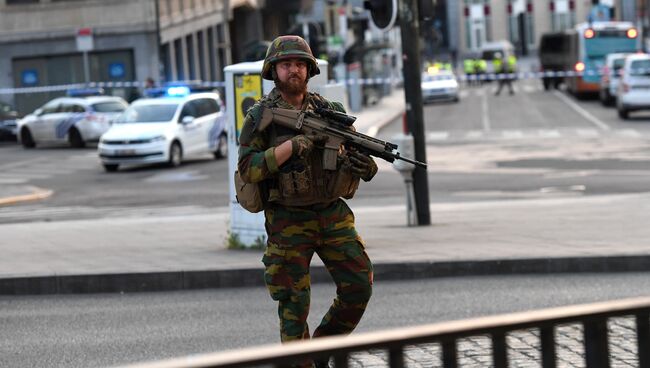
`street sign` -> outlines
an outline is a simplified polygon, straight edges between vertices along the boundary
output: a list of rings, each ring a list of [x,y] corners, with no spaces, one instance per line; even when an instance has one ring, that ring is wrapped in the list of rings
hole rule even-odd
[[[92,28],[81,28],[77,30],[76,42],[77,46],[77,50],[81,52],[85,52],[92,51],[94,47],[93,36]]]

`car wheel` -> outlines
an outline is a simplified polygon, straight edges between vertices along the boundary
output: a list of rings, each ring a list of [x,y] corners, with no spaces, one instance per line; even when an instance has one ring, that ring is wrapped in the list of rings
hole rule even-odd
[[[173,142],[170,148],[168,164],[168,166],[173,167],[177,167],[181,165],[182,161],[182,149],[180,143],[176,142]]]
[[[626,109],[622,108],[618,108],[618,116],[622,119],[628,119],[629,115],[629,113]]]
[[[21,141],[22,144],[24,148],[33,148],[37,145],[36,144],[30,131],[28,128],[22,128],[20,133]]]
[[[76,148],[83,148],[85,147],[85,143],[80,133],[76,128],[73,128],[69,130],[68,135],[68,139],[71,146],[71,147]]]
[[[227,157],[228,151],[228,146],[227,137],[224,133],[218,138],[218,142],[217,149],[214,153],[214,158],[219,159]]]
[[[118,164],[103,164],[103,166],[106,172],[115,172],[118,170],[119,166]]]

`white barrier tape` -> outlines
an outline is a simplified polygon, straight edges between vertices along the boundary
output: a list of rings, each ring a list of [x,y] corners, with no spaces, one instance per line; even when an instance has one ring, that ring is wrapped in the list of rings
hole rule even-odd
[[[484,81],[510,79],[531,79],[573,77],[592,76],[601,76],[603,72],[590,70],[583,72],[570,70],[566,71],[524,72],[506,74],[494,73],[469,74],[461,74],[457,76],[457,80],[465,82],[470,81]],[[59,91],[65,91],[73,89],[94,88],[137,88],[142,87],[145,83],[138,81],[119,81],[117,82],[92,82],[87,84],[83,83],[61,85],[14,88],[0,88],[0,95],[7,94],[17,94],[40,93]],[[382,78],[350,79],[342,81],[348,85],[378,85],[393,84],[404,80],[400,77]],[[188,81],[181,81],[171,82],[172,84],[196,86],[217,88],[226,86],[224,81],[210,81],[190,80]],[[650,76],[650,69],[638,69],[631,72],[634,74],[646,75]],[[437,78],[434,74],[431,80],[445,79],[444,74]],[[329,84],[337,84],[337,81],[330,81]]]
[[[138,88],[144,86],[144,82],[136,81],[122,81],[110,82],[95,82],[59,85],[30,87],[10,88],[0,88],[0,95],[7,94],[21,94],[40,93],[64,91],[77,89],[96,88]],[[192,86],[209,87],[224,87],[225,83],[221,81],[178,81],[172,83],[181,85],[184,84]]]

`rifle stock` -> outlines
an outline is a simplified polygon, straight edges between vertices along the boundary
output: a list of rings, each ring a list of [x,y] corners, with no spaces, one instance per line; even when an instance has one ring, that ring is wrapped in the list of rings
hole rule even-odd
[[[336,170],[337,157],[341,144],[355,148],[360,152],[392,162],[396,160],[402,160],[421,167],[426,168],[427,164],[418,161],[400,156],[399,152],[393,152],[398,148],[395,144],[377,139],[355,131],[349,128],[348,122],[355,121],[353,117],[337,112],[339,116],[344,115],[346,120],[340,121],[333,119],[336,115],[322,116],[312,111],[305,111],[288,109],[263,107],[262,116],[258,129],[263,130],[272,122],[305,134],[323,134],[329,137],[325,144],[323,162],[325,170]]]

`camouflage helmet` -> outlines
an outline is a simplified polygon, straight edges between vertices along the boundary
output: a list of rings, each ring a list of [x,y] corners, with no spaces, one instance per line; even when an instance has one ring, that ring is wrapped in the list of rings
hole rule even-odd
[[[298,36],[290,35],[278,37],[272,42],[268,49],[264,60],[262,72],[262,78],[269,80],[273,80],[272,71],[272,66],[277,62],[281,60],[296,58],[302,59],[308,63],[309,73],[310,78],[315,75],[320,74],[320,70],[308,44],[304,39]]]

